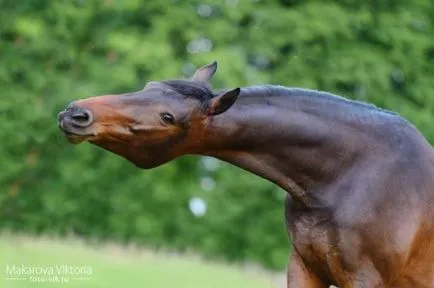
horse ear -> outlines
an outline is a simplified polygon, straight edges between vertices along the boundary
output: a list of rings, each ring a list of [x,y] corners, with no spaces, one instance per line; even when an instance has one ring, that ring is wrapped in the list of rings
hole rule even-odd
[[[236,101],[238,98],[240,92],[240,88],[236,88],[234,89],[226,92],[220,95],[216,96],[209,100],[208,101],[207,106],[206,113],[208,116],[212,116],[220,114],[224,112],[230,108]]]
[[[193,82],[194,81],[203,82],[208,82],[213,76],[216,73],[217,69],[217,62],[215,61],[211,63],[198,69],[192,77]]]

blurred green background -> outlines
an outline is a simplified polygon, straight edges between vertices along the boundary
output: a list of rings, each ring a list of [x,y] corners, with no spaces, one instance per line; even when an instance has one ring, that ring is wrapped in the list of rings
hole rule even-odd
[[[121,158],[88,144],[73,146],[68,144],[56,124],[56,114],[72,100],[102,94],[123,93],[141,89],[147,81],[191,76],[195,69],[214,60],[219,61],[219,69],[213,80],[214,88],[242,86],[265,83],[325,90],[397,111],[416,125],[430,141],[434,140],[434,31],[434,0],[329,0],[94,0],[0,0],[0,164],[0,229],[17,234],[60,236],[70,235],[90,241],[110,241],[121,245],[133,243],[154,251],[165,250],[197,253],[208,259],[223,261],[255,263],[273,271],[284,270],[291,247],[284,228],[283,209],[284,192],[264,180],[211,158],[184,157],[153,170],[141,171]],[[15,247],[16,237],[3,237],[3,252]],[[17,261],[27,255],[38,255],[25,249],[9,256]],[[94,287],[110,287],[103,284]]]

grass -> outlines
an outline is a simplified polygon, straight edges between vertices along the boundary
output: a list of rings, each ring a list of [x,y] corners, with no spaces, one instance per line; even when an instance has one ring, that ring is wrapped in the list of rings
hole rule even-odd
[[[8,235],[0,235],[0,270],[2,274],[0,278],[0,287],[11,288],[37,288],[41,287],[98,288],[124,287],[133,288],[137,287],[144,288],[184,287],[193,288],[222,288],[242,287],[257,288],[278,288],[276,277],[259,269],[251,268],[247,269],[237,266],[220,263],[211,263],[192,256],[155,253],[132,247],[122,247],[115,245],[101,244],[96,247],[91,247],[78,240],[70,239],[35,238],[31,237]],[[67,271],[57,271],[68,266]],[[24,278],[22,279],[6,279],[8,278]],[[36,280],[38,275],[42,278]]]

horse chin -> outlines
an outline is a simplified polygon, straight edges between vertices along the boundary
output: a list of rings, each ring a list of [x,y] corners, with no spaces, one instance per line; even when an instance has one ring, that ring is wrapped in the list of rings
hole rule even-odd
[[[90,139],[88,138],[91,138],[91,136],[77,135],[75,134],[65,133],[67,139],[69,143],[74,144],[79,144]]]

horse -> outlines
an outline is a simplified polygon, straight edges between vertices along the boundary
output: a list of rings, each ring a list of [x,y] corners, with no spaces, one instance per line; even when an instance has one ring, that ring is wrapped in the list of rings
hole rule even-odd
[[[284,215],[288,234],[293,246],[287,270],[287,287],[293,288],[352,287],[366,287],[425,288],[434,286],[434,155],[432,147],[415,126],[398,114],[367,103],[352,100],[322,91],[271,85],[214,90],[209,82],[218,69],[215,61],[198,69],[191,78],[148,82],[142,90],[126,94],[95,96],[74,101],[58,114],[58,124],[71,143],[89,142],[124,158],[142,169],[152,169],[183,155],[210,156],[230,163],[270,181],[287,192]]]

